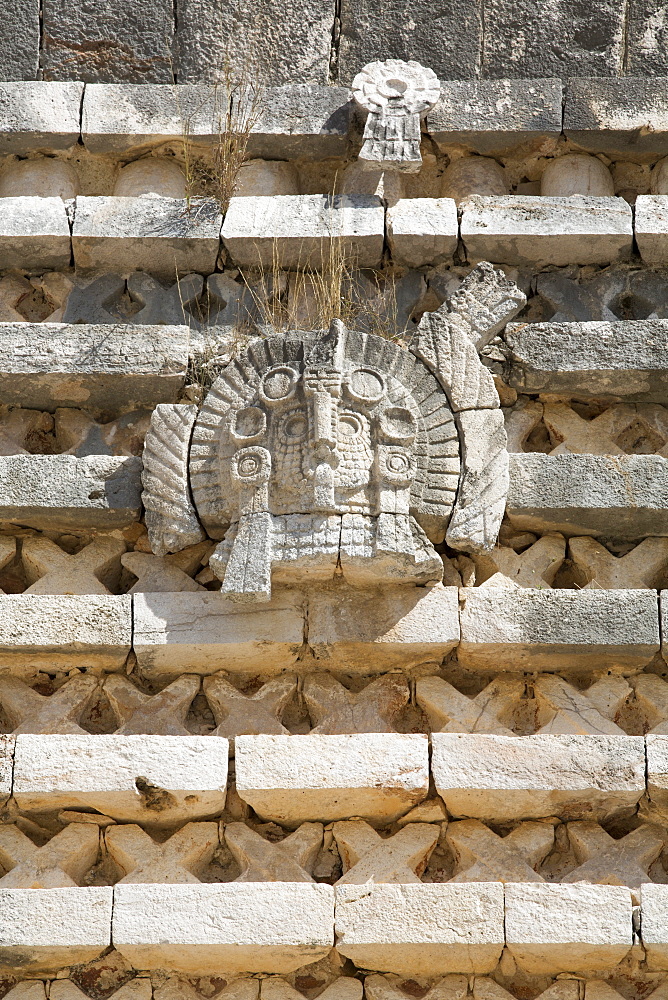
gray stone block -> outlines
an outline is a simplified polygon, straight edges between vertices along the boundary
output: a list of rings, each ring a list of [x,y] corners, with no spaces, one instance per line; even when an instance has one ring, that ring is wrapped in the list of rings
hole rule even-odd
[[[566,394],[579,397],[612,397],[630,401],[653,402],[668,406],[668,320],[635,320],[616,322],[509,324],[505,332],[505,339],[511,350],[509,384],[522,392]]]
[[[74,82],[9,82],[0,84],[0,153],[20,153],[41,149],[50,150],[68,148],[78,142],[80,133],[80,118],[83,84]]]
[[[427,198],[413,199],[403,198],[387,210],[387,237],[393,261],[408,267],[419,267],[439,264],[452,259],[458,243],[458,224],[456,203],[450,198]]]
[[[427,131],[439,146],[463,145],[484,155],[499,154],[521,144],[538,142],[550,137],[559,137],[562,125],[562,82],[558,79],[544,79],[526,80],[505,79],[501,80],[467,80],[447,81],[442,84],[440,100],[427,116]]]
[[[649,83],[656,83],[656,77],[668,75],[668,26],[665,15],[665,4],[660,0],[630,0],[628,7],[627,44],[625,63],[625,72],[630,77],[650,77]]]
[[[214,201],[191,201],[189,206],[185,200],[154,197],[123,198],[119,197],[78,197],[76,201],[72,240],[75,265],[78,270],[89,273],[112,271],[123,274],[136,270],[144,270],[158,277],[174,280],[193,271],[207,274],[214,271],[219,250],[222,217]]]
[[[510,454],[510,486],[508,495],[507,514],[513,524],[520,528],[538,532],[557,531],[571,535],[588,534],[623,539],[668,535],[668,464],[664,458],[654,455],[607,456],[566,454],[553,456],[540,453]]]
[[[70,226],[65,204],[60,198],[19,197],[15,198],[3,198],[0,204],[0,269],[14,268],[40,271],[64,269],[69,267],[71,256]]]
[[[620,79],[575,78],[568,82],[565,94],[564,119],[564,133],[582,148],[596,152],[629,154],[649,158],[654,154],[665,155],[668,129],[668,77],[659,78],[624,77]]]
[[[21,2],[10,3],[3,6],[0,28],[0,79],[9,81],[24,80],[34,80],[37,76],[39,65],[40,27],[40,0],[21,0]]]
[[[668,196],[662,195],[640,195],[637,199],[635,209],[635,232],[638,249],[644,262],[650,265],[663,265],[668,263]]]
[[[81,80],[89,82],[173,83],[172,51],[174,27],[173,0],[89,0],[84,4],[63,0],[42,0],[42,64],[45,80]]]
[[[188,360],[188,331],[186,327],[106,325],[98,326],[56,324],[0,323],[0,394],[5,404],[52,411],[61,406],[85,407],[112,413],[163,402],[174,402],[184,384]]]
[[[24,455],[0,456],[0,519],[40,529],[67,531],[94,528],[109,530],[125,526],[139,519],[141,511],[141,460],[137,458],[98,456],[79,458],[69,455]]]
[[[302,156],[317,158],[345,155],[348,149],[348,136],[355,110],[347,88],[293,84],[280,87],[269,87],[263,93],[260,107],[249,137],[248,155],[262,158],[294,158]]]

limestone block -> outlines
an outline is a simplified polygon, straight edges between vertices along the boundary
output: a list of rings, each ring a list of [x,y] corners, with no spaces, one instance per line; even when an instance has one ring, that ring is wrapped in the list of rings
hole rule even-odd
[[[564,562],[566,545],[564,537],[557,534],[547,534],[540,538],[522,552],[518,553],[508,546],[497,546],[489,552],[474,556],[476,572],[476,586],[489,587],[513,587],[538,588],[551,587],[557,572]]]
[[[507,502],[507,514],[514,527],[542,533],[555,531],[570,535],[579,534],[608,535],[614,523],[616,538],[633,540],[648,536],[668,535],[668,467],[664,458],[652,455],[609,456],[531,453],[509,455],[510,483]]]
[[[642,923],[641,935],[647,958],[648,968],[653,969],[668,970],[668,925],[667,921],[668,905],[668,887],[660,884],[643,884],[640,890],[640,896]]]
[[[428,790],[427,742],[424,736],[380,733],[330,736],[238,736],[235,742],[237,793],[263,818],[293,827],[305,821],[329,822],[354,816],[366,819],[374,825],[386,825],[425,798]]]
[[[325,589],[310,591],[308,605],[308,643],[321,667],[363,674],[385,672],[393,666],[404,668],[429,660],[439,661],[458,644],[459,638],[458,596],[455,588],[438,586],[429,588],[396,587],[367,590],[339,587],[333,592]]]
[[[639,195],[636,201],[635,212],[635,232],[637,244],[642,258],[645,263],[652,266],[664,266],[668,260],[668,197],[664,195]]]
[[[280,721],[283,711],[296,692],[298,680],[296,674],[284,674],[267,682],[252,694],[244,694],[231,684],[221,672],[206,678],[203,683],[203,690],[216,723],[216,728],[210,735],[225,737],[231,739],[239,735],[274,734],[289,734]]]
[[[123,885],[114,887],[113,943],[123,957],[139,968],[169,968],[179,972],[218,975],[220,971],[286,973],[325,957],[333,946],[334,892],[332,886],[303,883],[228,883],[192,885]]]
[[[121,539],[104,535],[96,538],[77,553],[70,555],[54,542],[45,537],[26,538],[22,543],[21,556],[28,586],[23,593],[54,594],[104,594],[118,588],[121,568],[121,555],[125,552],[126,544]]]
[[[31,80],[37,77],[39,69],[40,25],[40,7],[37,0],[29,0],[29,2],[10,7],[5,11],[0,30],[0,74],[3,80]]]
[[[476,819],[448,823],[446,841],[455,859],[455,874],[450,882],[544,882],[543,877],[535,871],[552,849],[554,842],[554,830],[548,822],[525,822],[518,825],[509,833],[501,837]]]
[[[361,1000],[368,987],[368,976],[364,984],[360,980],[342,975],[335,979],[319,995],[325,1000]],[[261,980],[261,1000],[297,1000],[304,995],[295,989],[284,980],[272,977]],[[41,1000],[40,997],[33,1000]]]
[[[79,724],[82,715],[94,705],[100,694],[99,680],[91,674],[75,674],[62,684],[53,694],[44,695],[16,677],[8,674],[0,674],[0,701],[3,713],[14,735],[26,733],[59,734],[69,733],[82,734],[87,733]]]
[[[154,695],[143,694],[127,677],[115,675],[107,678],[104,683],[104,692],[109,701],[119,727],[115,735],[139,735],[146,734],[155,735],[186,736],[191,735],[185,725],[185,720],[193,700],[199,691],[200,683],[199,678],[185,673]]]
[[[348,163],[340,173],[340,192],[347,194],[375,195],[381,198],[388,207],[394,205],[406,196],[406,187],[404,175],[397,171],[376,169],[370,169],[370,164],[358,160]]]
[[[128,164],[120,170],[112,195],[119,197],[131,197],[154,196],[181,199],[186,198],[186,181],[184,173],[174,160],[166,157],[147,157]]]
[[[208,274],[214,271],[219,250],[219,240],[222,217],[215,202],[192,200],[189,205],[185,200],[162,198],[79,197],[76,201],[72,238],[75,265],[81,272],[96,273],[110,271],[125,273],[135,270],[146,270],[155,276],[173,280],[192,271]]]
[[[0,805],[4,805],[11,793],[15,741],[13,737],[3,734],[0,738]]]
[[[42,198],[34,197],[5,197],[1,203],[2,211],[0,215],[0,269],[14,268],[43,271],[69,268],[71,254],[70,227],[65,206],[59,197]]]
[[[141,460],[135,457],[93,456],[78,458],[68,455],[27,455],[0,456],[0,519],[19,523],[41,529],[66,531],[71,529],[94,528],[109,530],[125,526],[139,519],[141,511]]]
[[[379,266],[382,254],[384,237],[384,211],[380,198],[360,195],[299,195],[291,196],[232,198],[222,228],[222,241],[233,262],[240,267],[271,267],[276,258],[280,267],[291,269],[306,267],[321,267],[330,252],[333,241],[347,259],[354,259],[355,266],[362,268]]]
[[[656,163],[652,169],[650,180],[650,194],[657,195],[664,195],[668,194],[668,157],[665,157]]]
[[[502,197],[471,196],[462,207],[460,234],[469,259],[528,266],[583,264],[607,264],[630,257],[633,243],[632,211],[629,205],[621,198],[588,198],[577,196],[566,199],[514,195]]]
[[[223,665],[227,671],[260,671],[264,674],[278,674],[295,661],[303,643],[304,615],[301,595],[290,591],[278,591],[270,602],[249,607],[238,603],[219,593],[134,594],[134,648],[142,674],[149,676],[178,676],[186,670],[193,673],[215,674]]]
[[[636,889],[641,885],[652,881],[647,869],[658,859],[665,846],[665,831],[660,827],[644,823],[619,839],[612,838],[599,824],[588,821],[568,823],[567,830],[570,844],[578,862],[578,867],[568,873],[562,881],[566,883],[590,882],[626,886]]]
[[[488,684],[474,698],[469,698],[442,677],[432,676],[418,678],[415,685],[415,695],[417,703],[427,715],[432,732],[481,732],[512,736],[513,732],[502,720],[510,721],[514,710],[526,689],[524,678],[500,675]]]
[[[79,192],[79,180],[75,168],[67,162],[47,157],[22,160],[9,164],[0,178],[0,197],[59,197],[64,200],[74,198]]]
[[[617,264],[604,269],[590,272],[567,268],[544,272],[537,276],[536,283],[537,292],[551,314],[550,323],[583,322],[592,321],[621,323],[628,319],[636,321],[636,326],[648,313],[651,318],[665,318],[668,313],[666,301],[667,277],[664,270]],[[647,180],[631,178],[627,179],[616,177],[616,184],[627,183],[626,192],[629,197]],[[629,163],[622,165],[642,172],[642,165]]]
[[[323,843],[323,825],[318,823],[304,823],[295,831],[277,842],[271,842],[243,822],[225,824],[225,843],[242,871],[236,882],[313,882],[313,870]]]
[[[367,883],[363,885],[342,885],[336,887],[336,946],[338,951],[362,967],[401,975],[436,976],[451,973],[485,973],[494,969],[504,945],[503,885],[499,882],[467,885],[437,884],[395,884],[377,885]]]
[[[0,391],[4,403],[45,410],[66,406],[84,406],[113,413],[175,400],[184,384],[188,360],[188,329],[183,326],[153,326],[60,324],[2,323],[0,327]]]
[[[658,612],[655,592],[647,590],[621,591],[547,589],[487,587],[460,590],[462,639],[458,651],[459,663],[475,669],[535,670],[540,669],[581,671],[598,667],[624,669],[638,668],[648,663],[659,649]]]
[[[52,889],[61,887],[81,885],[86,875],[98,859],[100,844],[99,829],[94,824],[73,822],[57,833],[45,845],[39,847],[14,824],[4,824],[0,826],[0,860],[6,872],[0,879],[0,888],[13,888]]]
[[[652,74],[645,78],[629,69],[629,77],[597,79],[598,74],[569,80],[566,88],[564,114],[564,130],[567,138],[574,140],[580,148],[595,152],[640,155],[644,158],[652,154],[664,155],[668,120],[668,99],[663,86],[658,86]],[[658,36],[650,32],[655,41]]]
[[[402,199],[387,211],[387,236],[393,260],[408,267],[420,267],[428,265],[437,265],[451,259],[457,247],[458,235],[457,212],[455,202],[448,198],[436,198]]]
[[[569,554],[574,565],[586,581],[585,588],[622,589],[635,589],[654,588],[661,585],[664,580],[668,566],[668,538],[646,538],[623,556],[615,556],[605,547],[590,537],[582,537],[569,539]]]
[[[64,966],[87,962],[96,958],[111,945],[111,925],[113,889],[109,887],[66,887],[49,889],[30,888],[24,889],[0,888],[0,965],[6,969],[19,970],[24,973],[56,972]]]
[[[509,194],[509,185],[504,169],[496,160],[485,157],[463,157],[452,161],[443,173],[441,192],[443,196],[454,200],[458,206],[471,195],[502,196]]]
[[[5,996],[11,995],[10,1000],[46,1000],[46,993],[45,984],[39,980],[26,980],[16,984]],[[53,1000],[56,1000],[57,990]]]
[[[545,392],[578,396],[603,398],[611,396],[631,400],[668,403],[668,320],[637,320],[616,322],[546,323],[521,325],[510,323],[506,329],[505,338],[511,352],[510,385],[524,392]]]
[[[120,824],[111,826],[105,833],[105,845],[112,861],[120,870],[122,877],[117,884],[186,883],[196,883],[203,871],[212,859],[219,844],[217,823],[188,823],[163,842],[158,843],[136,824]]]
[[[375,884],[421,883],[420,877],[439,839],[440,825],[416,822],[407,824],[391,837],[383,838],[367,823],[357,820],[334,823],[333,832],[344,869],[344,874],[335,885],[350,884],[362,885],[371,882]]]
[[[78,143],[80,131],[80,112],[84,86],[79,82],[37,82],[31,79],[35,74],[31,73],[25,81],[9,82],[0,82],[0,154],[17,153],[24,155],[28,151],[39,149],[66,149]],[[9,29],[12,49],[11,59],[14,67],[20,65],[17,59],[17,47],[26,36],[12,30],[11,15],[20,11],[22,20],[32,5],[27,3],[4,13],[3,23],[3,39],[5,30]],[[2,72],[3,81],[7,81],[9,74]],[[33,9],[33,16],[37,15],[37,5]]]
[[[647,790],[650,801],[662,812],[668,807],[668,737],[657,734],[649,734],[645,737],[647,750]]]
[[[55,666],[67,670],[76,666],[96,666],[106,670],[114,670],[122,667],[131,648],[132,632],[131,599],[127,596],[105,595],[98,596],[14,594],[0,596],[0,668],[15,673],[32,673],[37,669],[50,669]]]
[[[540,195],[544,197],[570,197],[576,195],[592,197],[614,197],[615,191],[612,176],[607,166],[596,157],[580,153],[570,153],[549,161],[541,177]]]
[[[298,174],[293,164],[285,161],[272,161],[255,158],[244,162],[241,166],[237,174],[234,186],[234,195],[238,197],[260,196],[299,195]]]
[[[189,820],[213,817],[223,810],[225,801],[228,758],[227,741],[197,736],[159,736],[77,735],[58,736],[27,735],[17,737],[14,771],[14,792],[19,808],[35,812],[65,809],[94,809],[123,822],[138,822],[160,828]]]
[[[629,889],[621,886],[530,884],[507,884],[505,891],[505,920],[507,948],[522,970],[532,974],[554,974],[575,970],[583,973],[606,970],[618,964],[628,953],[633,943],[631,894]]]
[[[266,158],[293,159],[304,156],[317,159],[329,156],[346,156],[348,152],[348,137],[355,112],[348,88],[289,82],[284,85],[267,88],[252,122],[247,151],[249,156]]]
[[[536,735],[519,738],[497,735],[440,733],[432,735],[432,770],[437,790],[452,815],[499,822],[559,815],[566,819],[588,818],[601,821],[622,811],[634,808],[645,788],[643,741],[641,737],[620,736]]]
[[[370,682],[360,691],[354,692],[345,687],[329,673],[316,673],[305,677],[303,684],[303,695],[309,714],[312,726],[311,735],[336,735],[350,733],[366,733],[396,732],[393,722],[396,715],[409,701],[410,691],[405,677],[397,673],[381,676]]]
[[[396,981],[395,977],[378,975],[366,975],[364,983],[364,992],[368,1000],[400,1000],[405,995],[400,983]],[[429,1000],[464,1000],[468,991],[467,977],[460,975],[450,975],[441,979],[431,987],[424,995]],[[474,979],[474,984],[480,982],[485,980]],[[477,1000],[483,1000],[475,994]]]

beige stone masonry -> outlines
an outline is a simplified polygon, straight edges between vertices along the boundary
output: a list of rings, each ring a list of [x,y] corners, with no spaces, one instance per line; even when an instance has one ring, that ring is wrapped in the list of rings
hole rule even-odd
[[[2,212],[0,216],[0,268],[5,269],[13,268],[36,271],[62,270],[69,268],[71,255],[70,226],[65,205],[60,197],[34,197],[2,197]]]
[[[97,861],[99,850],[99,829],[94,824],[80,823],[71,823],[40,848],[14,824],[0,825],[0,862],[7,873],[0,878],[0,888],[13,888],[52,889],[62,887],[81,885],[86,874]]]
[[[446,839],[455,859],[456,869],[451,882],[538,882],[545,881],[535,870],[551,850],[554,842],[554,832],[550,823],[526,822],[520,824],[508,834],[501,837],[477,820],[463,820],[448,824]]]
[[[572,822],[567,825],[568,837],[579,865],[561,880],[566,883],[587,882],[626,886],[637,889],[640,885],[652,882],[647,869],[659,856],[666,844],[667,835],[665,830],[655,825],[643,824],[619,839],[614,839],[598,824],[590,821]]]
[[[525,690],[525,679],[509,676],[501,676],[494,679],[473,698],[466,696],[443,678],[436,676],[418,678],[415,686],[416,700],[428,717],[432,732],[468,733],[481,732],[509,736],[513,735],[512,730],[500,720],[510,714]]]
[[[641,914],[642,914],[641,937],[647,958],[648,968],[653,969],[668,970],[668,885],[643,884],[640,890]]]
[[[214,994],[214,1000],[258,1000],[260,984],[258,979],[239,978],[230,980],[226,977],[224,986]],[[201,995],[186,978],[172,975],[152,993],[155,1000],[197,1000]],[[149,985],[152,980],[148,979]]]
[[[121,566],[121,556],[125,551],[126,545],[122,540],[109,536],[100,536],[72,556],[46,537],[25,538],[22,545],[22,559],[28,585],[25,593],[49,594],[107,594],[114,585],[118,586]]]
[[[668,538],[649,538],[645,539],[623,556],[615,556],[593,538],[578,537],[569,539],[569,556],[587,582],[583,589],[637,589],[654,588],[664,582],[668,565]]]
[[[117,990],[112,993],[109,999],[118,1000],[152,1000],[153,994],[151,979],[138,976],[126,982]],[[78,988],[70,979],[55,979],[49,985],[49,1000],[87,1000],[87,994]]]
[[[123,824],[110,826],[105,833],[105,844],[110,857],[123,874],[117,884],[138,883],[197,883],[204,869],[211,860],[219,843],[217,823],[212,822],[206,823],[188,823],[162,843],[157,842],[136,824]]]
[[[540,588],[551,587],[557,572],[563,563],[566,545],[564,538],[558,534],[546,534],[519,554],[507,546],[497,546],[491,552],[475,556],[476,574],[476,585],[487,588],[494,587],[511,587]]]
[[[364,983],[364,990],[367,1000],[402,1000],[407,995],[400,987],[402,983],[394,981],[394,976],[366,975]],[[464,1000],[468,991],[467,977],[459,975],[449,975],[437,982],[428,991],[421,1000]]]
[[[1,154],[14,153],[23,155],[29,150],[58,149],[67,149],[77,143],[80,135],[80,116],[84,87],[84,83],[72,81],[62,82],[46,81],[18,80],[0,83],[0,150]]]
[[[608,676],[601,678],[583,692],[561,678],[551,674],[537,676],[533,684],[533,690],[540,712],[542,724],[538,730],[537,734],[625,735],[624,730],[612,721],[633,690],[622,677]]]
[[[362,1000],[364,992],[368,995],[368,977],[364,984],[358,979],[346,976],[341,976],[317,995],[327,1000]],[[282,979],[270,977],[261,980],[260,992],[261,1000],[299,1000],[304,994],[296,990]]]
[[[367,823],[360,820],[334,823],[333,832],[344,867],[344,874],[336,884],[397,883],[418,883],[439,838],[440,828],[439,824],[409,823],[389,838],[383,838]]]
[[[275,734],[279,735],[289,733],[280,721],[281,714],[297,688],[297,675],[289,673],[264,683],[254,694],[245,695],[230,683],[222,673],[217,673],[204,679],[203,689],[217,725],[212,735],[225,737],[231,739],[239,735]]]
[[[0,674],[0,702],[3,713],[15,735],[24,734],[86,734],[85,730],[78,723],[84,712],[93,705],[100,692],[100,681],[91,674],[76,674],[64,682],[53,694],[43,695],[18,678],[8,674]]]
[[[392,723],[395,716],[409,701],[410,693],[407,681],[401,674],[387,674],[372,681],[356,694],[350,691],[328,673],[317,673],[306,677],[303,684],[303,694],[312,724],[311,735],[337,735],[349,733],[372,733],[397,732]]]
[[[4,734],[0,736],[0,805],[4,805],[12,792],[13,774],[13,768],[15,748],[15,741],[14,737]]]
[[[323,825],[318,823],[304,823],[297,830],[278,842],[271,842],[244,823],[227,823],[224,830],[225,842],[242,871],[236,882],[313,882],[312,872],[323,842]]]
[[[451,259],[457,247],[459,233],[456,206],[452,198],[422,198],[416,199],[404,198],[388,209],[386,217],[387,238],[394,263],[410,267],[435,266]]]
[[[126,676],[114,675],[106,679],[104,686],[104,692],[108,699],[119,726],[115,735],[152,735],[185,736],[191,735],[184,723],[193,700],[199,691],[200,678],[192,675],[182,675],[153,696],[141,692]]]

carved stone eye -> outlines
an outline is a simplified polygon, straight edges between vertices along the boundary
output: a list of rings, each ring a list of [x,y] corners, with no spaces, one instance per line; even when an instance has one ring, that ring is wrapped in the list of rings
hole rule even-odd
[[[409,485],[414,473],[413,464],[410,453],[399,447],[381,446],[378,451],[378,466],[381,476],[394,485]]]
[[[415,420],[410,410],[404,407],[389,407],[382,414],[380,420],[380,425],[382,434],[391,441],[398,442],[409,442],[413,440],[416,432],[416,427]]]
[[[306,437],[308,427],[305,413],[299,412],[288,416],[284,424],[283,431],[286,439],[292,442],[302,440]]]
[[[353,414],[348,413],[340,417],[339,426],[340,436],[345,440],[351,440],[357,437],[362,433],[363,429],[362,421]]]
[[[238,411],[235,415],[233,425],[231,429],[231,434],[234,439],[239,442],[249,443],[263,434],[266,430],[266,415],[259,407],[247,407]]]
[[[367,404],[375,404],[382,398],[385,392],[384,380],[380,374],[372,369],[368,368],[360,368],[353,372],[348,379],[348,391],[353,398]]]
[[[299,377],[298,373],[288,366],[274,366],[263,377],[260,388],[260,396],[269,404],[289,399],[293,396]]]
[[[264,448],[258,447],[240,449],[232,458],[232,472],[234,477],[247,484],[259,484],[268,480],[271,468],[271,454]]]

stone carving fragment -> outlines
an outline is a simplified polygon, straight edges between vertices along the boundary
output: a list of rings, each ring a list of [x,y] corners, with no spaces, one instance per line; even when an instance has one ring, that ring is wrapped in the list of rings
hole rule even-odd
[[[287,734],[288,730],[280,722],[280,716],[297,689],[297,677],[293,674],[287,674],[269,681],[263,685],[253,694],[245,695],[230,683],[221,673],[204,678],[203,686],[205,695],[213,713],[217,726],[211,735],[232,738],[239,735],[274,734]]]
[[[439,824],[409,823],[391,837],[384,839],[365,821],[340,821],[334,824],[333,831],[344,866],[344,873],[337,884],[392,883],[409,883],[420,882],[420,878],[437,843],[440,831]]]
[[[514,882],[544,882],[543,878],[535,870],[545,858],[553,846],[554,830],[550,824],[530,821],[521,823],[505,837],[501,837],[478,820],[469,819],[448,824],[446,840],[454,853],[456,864],[456,871],[451,882],[491,881]]]
[[[142,692],[126,677],[112,673],[104,682],[104,691],[109,700],[119,726],[116,735],[156,735],[187,736],[191,735],[184,725],[188,710],[199,690],[200,682],[199,677],[185,674],[175,680],[154,696]]]
[[[395,716],[408,702],[410,694],[407,682],[403,675],[391,674],[375,679],[359,692],[354,694],[329,674],[319,673],[307,676],[304,681],[303,693],[313,727],[311,735],[335,735],[349,733],[378,732],[396,732],[393,722]]]
[[[99,829],[92,824],[72,823],[40,848],[14,824],[0,825],[0,864],[9,871],[0,879],[0,888],[42,888],[47,889],[81,885],[84,877],[97,860],[99,849]]]
[[[561,880],[566,883],[582,882],[637,887],[652,880],[648,874],[648,868],[658,857],[666,844],[666,834],[660,827],[645,823],[619,839],[614,839],[597,823],[589,821],[567,823],[568,835],[579,865]]]
[[[43,695],[16,677],[3,673],[0,677],[0,704],[14,734],[89,734],[79,724],[79,720],[94,702],[99,692],[99,680],[90,674],[80,674],[68,679],[52,695]]]
[[[313,882],[312,872],[323,841],[323,827],[321,823],[304,823],[296,830],[280,841],[273,843],[243,823],[237,822],[225,825],[225,839],[228,847],[242,870],[237,882],[269,881],[278,882]]]
[[[111,858],[124,874],[119,883],[196,883],[218,846],[218,824],[214,822],[190,822],[162,843],[158,843],[136,824],[113,825],[104,834],[106,846]]]

